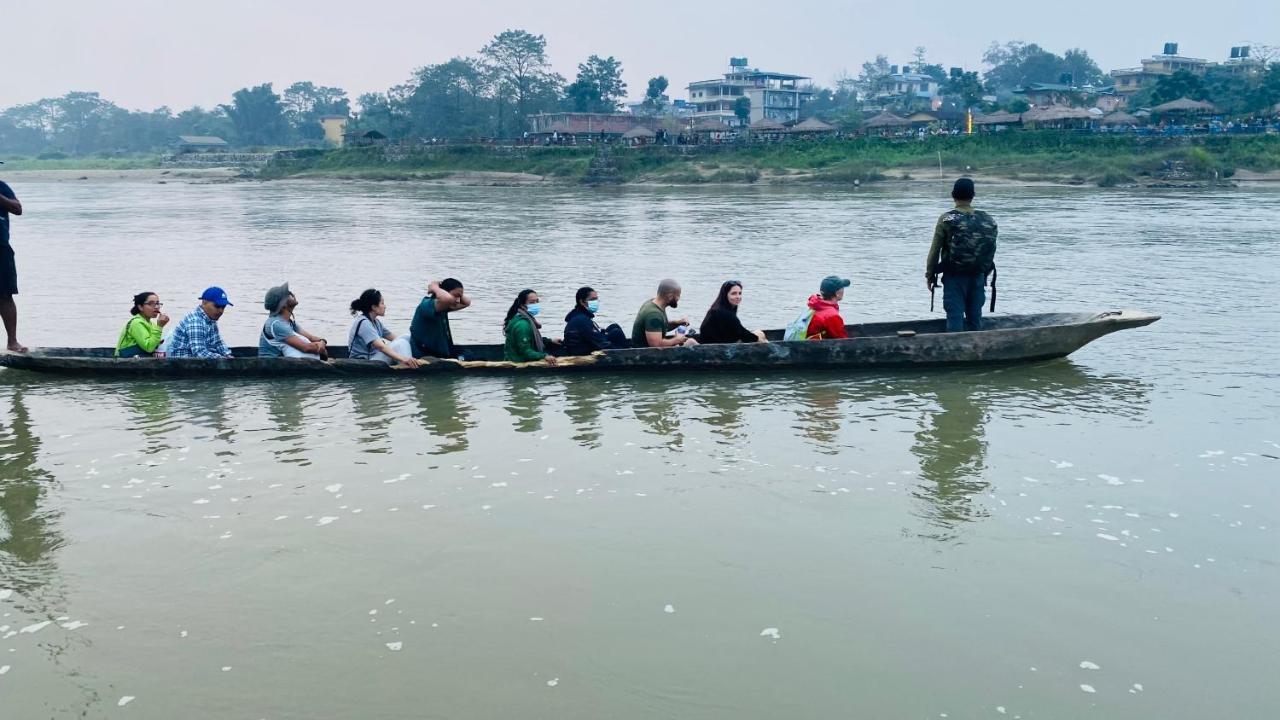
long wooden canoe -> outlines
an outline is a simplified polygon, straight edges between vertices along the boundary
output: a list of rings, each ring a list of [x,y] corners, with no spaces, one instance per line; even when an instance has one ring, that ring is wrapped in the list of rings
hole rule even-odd
[[[1149,325],[1160,317],[1134,309],[1093,313],[1055,313],[989,316],[981,331],[946,333],[942,318],[849,325],[850,340],[780,342],[782,330],[765,331],[770,343],[700,345],[686,348],[609,350],[584,357],[564,358],[554,367],[541,362],[519,364],[502,361],[502,345],[459,346],[463,360],[432,360],[416,370],[388,366],[380,362],[346,359],[346,347],[330,347],[331,361],[257,357],[257,347],[236,347],[233,359],[155,358],[115,359],[112,348],[33,348],[29,353],[0,353],[0,366],[26,371],[72,375],[179,377],[214,376],[373,375],[434,372],[502,373],[603,371],[620,372],[653,369],[710,370],[732,369],[913,367],[1021,362],[1063,357],[1102,336],[1119,330]]]

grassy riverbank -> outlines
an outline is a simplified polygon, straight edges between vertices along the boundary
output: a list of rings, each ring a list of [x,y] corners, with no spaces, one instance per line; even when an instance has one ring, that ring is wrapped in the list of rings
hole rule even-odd
[[[1052,132],[1018,132],[899,141],[865,138],[832,141],[680,148],[656,147],[616,149],[612,158],[622,182],[675,184],[789,182],[862,183],[929,173],[969,173],[1026,182],[1049,182],[1109,186],[1163,182],[1171,176],[1184,183],[1230,179],[1240,169],[1263,173],[1280,172],[1280,136],[1217,136],[1198,138],[1148,138]],[[391,180],[447,180],[459,174],[472,178],[487,177],[496,182],[577,182],[585,176],[595,152],[591,147],[542,147],[497,149],[477,146],[451,146],[424,149],[390,161],[379,147],[319,152],[273,163],[260,174],[265,180],[292,177],[344,177]]]
[[[1031,183],[1113,186],[1212,182],[1236,177],[1238,170],[1253,179],[1280,179],[1280,135],[1155,138],[1041,131],[894,141],[874,138],[690,147],[614,148],[611,161],[621,182],[644,184],[807,183],[852,184],[966,173],[985,178]],[[578,183],[586,176],[596,152],[594,147],[504,147],[452,145],[393,155],[378,147],[297,151],[273,161],[255,174],[265,180],[308,177],[449,182],[463,184]],[[160,170],[161,155],[117,158],[8,159],[4,172],[55,173]]]

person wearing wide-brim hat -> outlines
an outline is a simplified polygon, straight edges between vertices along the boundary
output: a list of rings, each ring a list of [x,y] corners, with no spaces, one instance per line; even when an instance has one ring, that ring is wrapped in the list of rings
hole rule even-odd
[[[264,308],[270,313],[264,325],[259,339],[259,357],[288,357],[293,358],[328,359],[327,344],[325,340],[300,328],[295,319],[294,312],[299,303],[296,297],[290,290],[287,282],[267,290],[264,299]]]

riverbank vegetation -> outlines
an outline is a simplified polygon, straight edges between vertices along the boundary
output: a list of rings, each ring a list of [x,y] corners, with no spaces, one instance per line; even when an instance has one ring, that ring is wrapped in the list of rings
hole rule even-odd
[[[609,148],[606,160],[614,165],[622,182],[684,184],[778,182],[813,182],[858,184],[939,172],[950,175],[965,173],[1027,181],[1039,181],[1108,186],[1176,181],[1211,181],[1231,178],[1238,168],[1262,173],[1280,170],[1280,135],[1212,136],[1197,138],[1150,138],[1044,131],[965,136],[944,136],[918,140],[894,141],[870,138],[772,144],[735,144],[689,147]],[[392,153],[378,147],[292,153],[273,161],[260,175],[264,179],[325,176],[377,179],[443,179],[454,173],[484,172],[529,175],[565,182],[581,181],[597,151],[594,147],[494,147],[474,145],[425,147],[414,151]]]

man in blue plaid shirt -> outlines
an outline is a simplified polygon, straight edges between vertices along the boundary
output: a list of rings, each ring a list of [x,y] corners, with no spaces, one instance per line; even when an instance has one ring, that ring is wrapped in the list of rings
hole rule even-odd
[[[217,323],[228,305],[232,305],[223,289],[217,286],[208,288],[200,297],[201,304],[180,322],[166,346],[166,357],[187,357],[221,359],[233,357],[231,351],[221,339]]]

